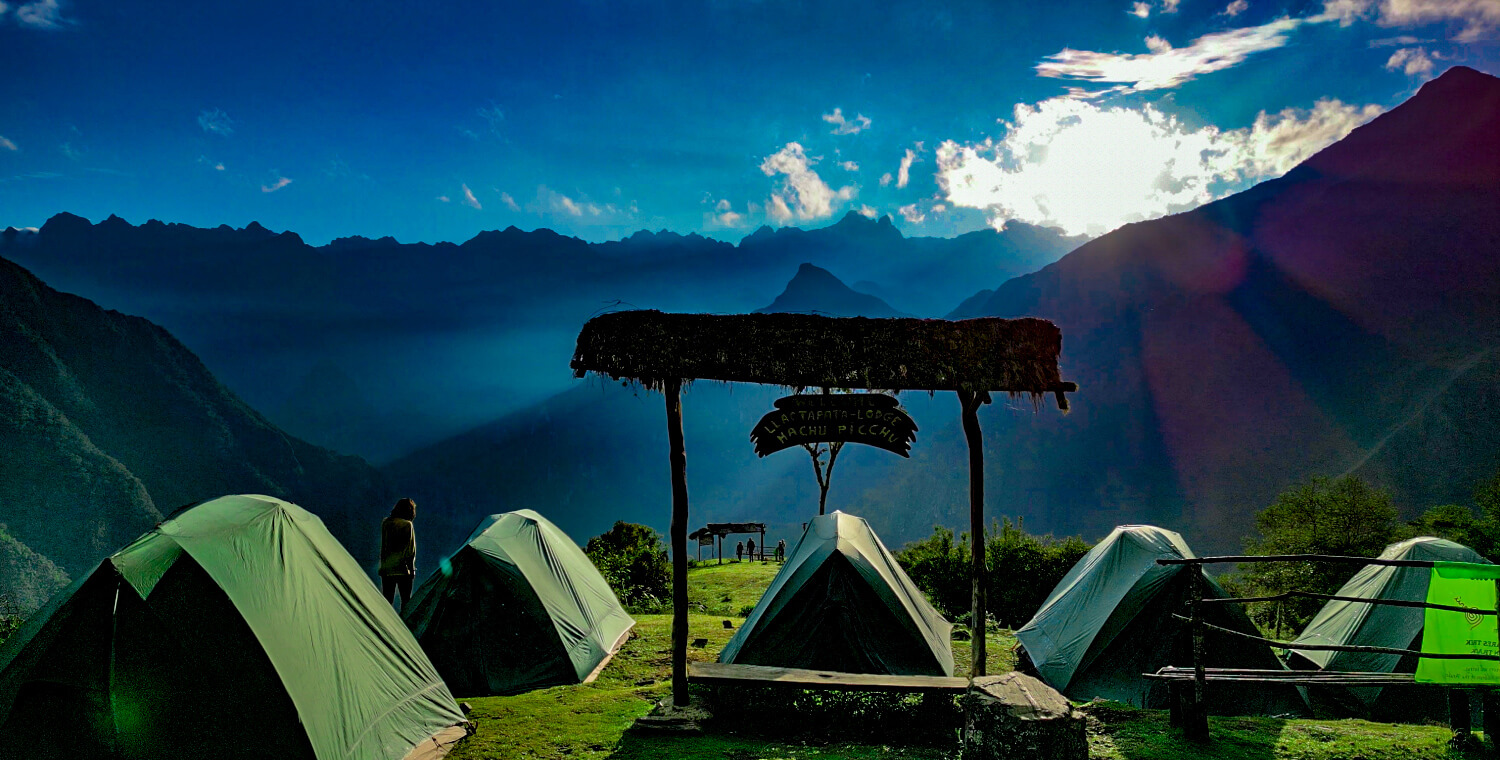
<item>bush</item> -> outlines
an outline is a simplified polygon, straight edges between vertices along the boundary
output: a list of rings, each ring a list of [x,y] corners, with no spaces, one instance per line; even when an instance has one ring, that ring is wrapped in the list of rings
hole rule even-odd
[[[0,594],[0,645],[4,644],[21,626],[25,619],[19,608],[7,594]]]
[[[1003,518],[992,523],[985,540],[986,560],[987,615],[1004,627],[1018,627],[1030,619],[1057,583],[1091,547],[1079,537],[1058,539],[1048,534],[1039,536],[1026,533],[1022,522]],[[894,556],[915,583],[941,612],[954,620],[967,621],[972,606],[972,590],[968,533],[960,534],[956,541],[952,531],[942,526],[935,526],[933,536],[908,544]]]
[[[1333,480],[1321,476],[1283,491],[1270,506],[1255,516],[1259,537],[1246,540],[1245,553],[1257,555],[1292,554],[1320,554],[1375,557],[1389,544],[1406,536],[1388,493],[1352,475]],[[1276,562],[1241,565],[1242,575],[1226,583],[1237,596],[1269,596],[1293,590],[1332,594],[1361,568],[1353,564]],[[1294,599],[1283,602],[1252,605],[1249,614],[1264,629],[1275,629],[1278,604],[1283,605],[1284,616],[1280,621],[1281,632],[1302,629],[1324,603],[1316,599]]]
[[[591,538],[583,549],[623,604],[637,611],[663,607],[670,598],[672,573],[670,563],[660,535],[650,527],[621,521],[616,523],[608,532]]]

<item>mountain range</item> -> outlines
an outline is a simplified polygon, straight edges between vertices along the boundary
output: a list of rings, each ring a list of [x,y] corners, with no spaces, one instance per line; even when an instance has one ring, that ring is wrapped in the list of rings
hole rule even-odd
[[[0,240],[0,252],[56,287],[155,321],[183,341],[235,392],[284,428],[313,442],[382,462],[546,398],[572,385],[567,365],[579,327],[603,309],[637,306],[677,311],[745,312],[764,306],[805,261],[858,279],[893,305],[892,312],[939,317],[965,296],[975,276],[1000,282],[1053,261],[1084,240],[1015,222],[951,239],[905,238],[887,216],[876,221],[852,212],[830,226],[814,230],[761,228],[734,245],[696,235],[641,231],[621,241],[591,244],[544,229],[486,231],[461,244],[402,244],[390,239],[342,238],[316,248],[290,232],[274,233],[258,225],[204,229],[152,221],[136,226],[114,216],[95,224],[71,214],[58,214],[35,233],[13,233]]]

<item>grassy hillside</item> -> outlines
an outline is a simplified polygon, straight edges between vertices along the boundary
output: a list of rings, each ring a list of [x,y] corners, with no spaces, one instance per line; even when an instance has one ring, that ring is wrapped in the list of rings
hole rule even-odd
[[[717,721],[698,736],[659,735],[632,730],[633,722],[670,694],[670,615],[636,615],[638,623],[629,641],[594,683],[585,686],[557,687],[511,697],[459,698],[470,703],[478,730],[451,753],[452,760],[574,758],[593,760],[643,760],[669,757],[690,760],[819,760],[834,758],[957,759],[957,737],[910,746],[898,735],[828,738],[826,724],[815,731],[798,729],[794,710],[786,710],[788,720],[729,726]],[[1213,742],[1205,747],[1184,741],[1162,711],[1138,710],[1111,703],[1086,704],[1091,757],[1100,760],[1151,758],[1162,760],[1339,760],[1357,757],[1420,760],[1479,757],[1448,748],[1449,730],[1443,726],[1385,725],[1356,720],[1323,721],[1264,718],[1215,718],[1209,721]],[[742,607],[753,605],[779,566],[734,562],[695,568],[689,573],[689,598],[695,612],[689,616],[689,639],[708,638],[706,647],[688,649],[690,661],[712,661],[733,633],[722,621],[740,625]],[[813,699],[815,709],[869,720],[871,711],[892,710],[898,719],[911,716],[912,704],[894,705],[886,698]],[[990,633],[988,668],[991,673],[1005,673],[1015,666],[1010,651],[1015,642],[1009,631]],[[953,642],[960,676],[967,673],[969,651],[967,642]],[[778,695],[785,703],[805,707],[807,693]]]

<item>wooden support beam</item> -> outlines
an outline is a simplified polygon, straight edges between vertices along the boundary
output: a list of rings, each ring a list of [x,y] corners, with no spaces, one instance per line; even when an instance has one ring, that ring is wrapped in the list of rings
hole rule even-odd
[[[1207,718],[1204,631],[1204,621],[1202,617],[1202,602],[1204,595],[1202,567],[1190,565],[1186,570],[1191,573],[1188,600],[1192,642],[1192,654],[1194,674],[1191,705],[1188,715],[1184,716],[1184,731],[1188,739],[1203,742],[1209,741],[1209,734]]]
[[[688,612],[687,591],[687,565],[685,552],[688,518],[688,496],[685,470],[686,466],[680,395],[681,383],[675,380],[669,382],[664,389],[669,445],[669,455],[672,489],[672,516],[669,536],[673,569],[672,680],[673,705],[683,707],[689,703],[687,669]]]
[[[958,393],[962,408],[962,424],[969,450],[970,487],[971,557],[971,616],[970,620],[972,664],[970,673],[972,677],[986,676],[986,619],[984,577],[985,572],[984,513],[984,484],[982,434],[977,415],[978,406],[991,400],[988,393],[959,390]]]

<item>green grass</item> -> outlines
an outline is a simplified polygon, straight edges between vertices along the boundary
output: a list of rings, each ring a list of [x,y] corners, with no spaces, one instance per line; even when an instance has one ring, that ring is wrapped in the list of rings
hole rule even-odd
[[[1371,723],[1363,720],[1288,720],[1254,717],[1210,717],[1210,743],[1202,746],[1183,739],[1179,730],[1169,726],[1165,711],[1141,710],[1113,703],[1096,703],[1084,706],[1088,719],[1090,758],[1097,760],[1394,760],[1478,759],[1483,756],[1477,746],[1466,752],[1447,747],[1452,734],[1446,726]]]
[[[670,694],[670,615],[639,615],[631,638],[593,684],[540,690],[514,697],[459,698],[471,704],[478,732],[462,742],[450,756],[453,760],[581,758],[587,760],[643,760],[661,758],[692,760],[821,760],[834,758],[938,760],[958,758],[956,739],[924,747],[890,738],[872,739],[865,734],[828,738],[815,731],[798,732],[794,703],[805,710],[810,701],[825,714],[848,715],[885,709],[891,703],[863,695],[827,698],[806,692],[770,697],[784,708],[787,720],[759,718],[716,721],[698,736],[657,735],[632,730],[633,722]],[[1476,760],[1482,755],[1449,750],[1446,726],[1395,725],[1353,720],[1286,720],[1267,718],[1214,718],[1210,719],[1211,744],[1197,746],[1168,725],[1165,711],[1140,710],[1112,703],[1092,703],[1081,706],[1087,717],[1091,759],[1106,760]],[[754,604],[779,567],[774,564],[730,563],[695,568],[689,573],[689,598],[710,612],[689,614],[689,639],[708,639],[706,647],[688,649],[689,660],[712,661],[733,633],[722,622],[741,625],[740,608]],[[1014,669],[1012,631],[989,632],[986,662],[990,675]],[[969,641],[953,641],[956,675],[968,675],[970,655]],[[910,708],[915,698],[893,709],[893,725],[923,714]]]
[[[708,563],[692,569],[689,574],[689,602],[691,609],[709,614],[739,617],[744,608],[754,606],[777,573],[782,565],[774,562],[767,563],[726,561],[723,565]]]

